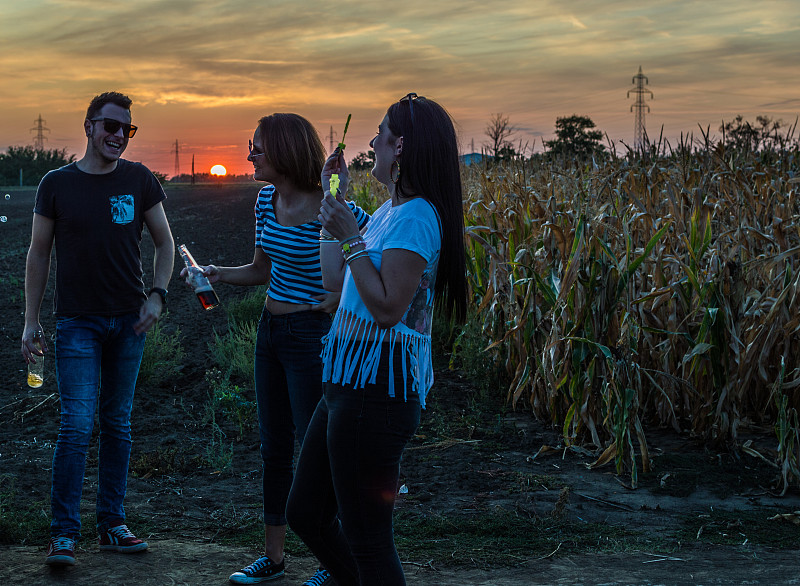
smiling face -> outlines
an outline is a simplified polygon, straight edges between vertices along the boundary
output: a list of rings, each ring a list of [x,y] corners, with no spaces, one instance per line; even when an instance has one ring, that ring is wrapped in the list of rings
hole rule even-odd
[[[131,123],[131,111],[112,103],[106,103],[97,113],[94,117],[95,121],[85,120],[84,125],[88,140],[87,155],[98,160],[102,163],[108,164],[116,162],[125,150],[129,140],[121,127],[114,133],[106,132],[102,118],[108,118],[127,124]]]
[[[253,178],[258,181],[273,182],[275,178],[275,172],[271,165],[267,162],[265,154],[264,145],[261,134],[261,128],[257,127],[254,133],[252,144],[252,149],[247,158],[254,165],[254,173]]]
[[[375,163],[371,174],[380,182],[385,185],[392,183],[391,176],[391,170],[392,164],[402,152],[402,145],[403,141],[402,137],[395,137],[389,129],[388,124],[388,116],[385,116],[379,127],[378,133],[369,143],[375,154]]]

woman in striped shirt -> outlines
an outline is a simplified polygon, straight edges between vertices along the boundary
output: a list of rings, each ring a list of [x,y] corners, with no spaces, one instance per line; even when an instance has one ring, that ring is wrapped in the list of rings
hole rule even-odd
[[[268,183],[259,192],[255,208],[256,225],[254,258],[251,263],[236,267],[207,266],[202,269],[210,281],[246,286],[268,284],[267,297],[258,328],[255,356],[255,381],[262,454],[265,537],[265,555],[229,577],[231,582],[251,584],[278,577],[284,572],[285,508],[292,481],[295,439],[302,444],[308,424],[322,393],[321,339],[328,332],[340,295],[323,290],[320,263],[320,223],[317,217],[323,195],[320,178],[325,159],[325,152],[318,134],[307,120],[297,114],[277,113],[261,119],[251,142],[248,159],[254,164],[254,179]],[[369,215],[350,201],[349,206],[359,227],[367,225]],[[315,586],[327,583],[328,573],[321,569],[307,583]]]

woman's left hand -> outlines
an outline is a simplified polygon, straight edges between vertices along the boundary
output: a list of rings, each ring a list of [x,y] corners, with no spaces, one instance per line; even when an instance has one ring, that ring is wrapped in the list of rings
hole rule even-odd
[[[342,292],[328,292],[324,294],[315,296],[313,297],[319,301],[319,303],[311,306],[311,311],[319,311],[331,314],[337,310]]]

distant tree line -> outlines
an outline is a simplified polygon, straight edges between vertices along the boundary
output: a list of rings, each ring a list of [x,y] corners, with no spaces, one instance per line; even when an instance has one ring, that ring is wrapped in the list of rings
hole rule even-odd
[[[245,174],[239,175],[233,174],[229,174],[222,176],[211,175],[210,173],[195,173],[193,177],[191,173],[183,173],[171,176],[167,181],[167,175],[159,172],[153,172],[163,185],[165,182],[172,183],[237,183],[252,180],[252,174]]]
[[[797,123],[787,128],[784,122],[780,120],[774,120],[770,117],[761,115],[756,117],[756,122],[752,123],[744,119],[742,115],[737,115],[732,122],[723,122],[719,129],[722,134],[722,144],[728,149],[756,152],[761,152],[765,150],[781,150],[787,147],[791,142],[796,142],[794,134]],[[779,132],[783,127],[786,132]]]
[[[10,186],[15,185],[36,186],[47,172],[75,161],[75,155],[68,155],[65,149],[37,149],[31,146],[24,146],[20,147],[10,146],[5,153],[0,153],[0,185]]]
[[[754,124],[739,115],[734,120],[722,123],[719,129],[721,136],[718,140],[710,137],[710,132],[701,130],[703,138],[700,142],[717,144],[728,150],[767,153],[798,147],[800,139],[796,134],[797,122],[788,126],[781,120],[774,120],[767,116],[757,116]],[[543,160],[558,161],[565,164],[583,163],[589,160],[610,156],[610,152],[602,144],[604,134],[588,116],[574,115],[556,118],[555,139],[543,141],[544,153],[531,153],[530,158]],[[516,147],[511,139],[517,130],[511,123],[508,116],[499,113],[492,116],[485,129],[485,135],[489,140],[484,146],[488,164],[523,158],[528,148]],[[659,140],[657,145],[647,142],[641,154],[645,154],[654,149],[665,148],[665,141]],[[637,152],[628,147],[629,155],[637,156]]]

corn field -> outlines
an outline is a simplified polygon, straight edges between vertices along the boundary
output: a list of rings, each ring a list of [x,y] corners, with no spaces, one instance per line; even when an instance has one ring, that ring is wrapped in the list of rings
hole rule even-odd
[[[613,157],[583,165],[548,162],[546,158],[464,168],[467,266],[474,319],[481,320],[486,349],[509,375],[508,401],[517,407],[527,405],[538,418],[560,428],[565,444],[594,448],[600,455],[597,464],[614,461],[618,472],[629,472],[632,487],[650,466],[645,427],[668,426],[718,445],[738,445],[739,430],[750,424],[775,426],[778,456],[769,460],[780,469],[782,491],[800,479],[800,395],[800,265],[800,153],[796,147],[767,152],[729,151],[707,139],[700,145],[682,141],[676,150],[657,145],[639,156]]]

